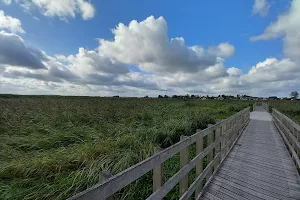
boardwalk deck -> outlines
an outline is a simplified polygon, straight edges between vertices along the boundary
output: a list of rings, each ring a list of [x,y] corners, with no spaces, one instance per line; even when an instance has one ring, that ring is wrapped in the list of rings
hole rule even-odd
[[[223,163],[219,170],[214,177],[200,199],[236,199],[240,200],[245,199],[300,199],[300,179],[295,166],[281,138],[272,121],[272,116],[261,107],[257,106],[251,114],[249,123],[235,146]]]

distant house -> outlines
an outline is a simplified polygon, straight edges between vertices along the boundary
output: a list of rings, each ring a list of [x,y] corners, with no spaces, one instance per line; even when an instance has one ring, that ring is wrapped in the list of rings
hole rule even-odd
[[[268,100],[279,100],[279,98],[275,96],[272,96],[268,97]]]

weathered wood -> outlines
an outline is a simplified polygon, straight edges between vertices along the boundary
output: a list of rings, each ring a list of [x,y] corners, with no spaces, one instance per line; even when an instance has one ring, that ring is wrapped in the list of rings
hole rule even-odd
[[[213,143],[213,137],[214,131],[212,132],[207,135],[207,144],[208,146]],[[213,151],[212,151],[208,153],[207,158],[207,166],[213,159]],[[208,179],[211,175],[212,173],[212,169],[208,174]],[[208,124],[208,127],[212,127],[213,126],[212,124]]]
[[[157,191],[156,190],[162,186],[163,180],[163,163],[159,164],[157,166],[153,168],[153,192]],[[159,148],[157,146],[154,150],[155,153],[158,153],[162,150]]]
[[[285,135],[280,129],[281,128],[277,128],[282,137],[285,142],[286,146],[287,145],[293,159],[297,167],[300,168],[300,160],[297,154],[294,150],[292,146]],[[275,125],[278,127],[278,126],[276,123]]]
[[[275,126],[280,123],[272,123],[272,119],[270,114],[263,111],[257,105],[256,109],[260,111],[251,113],[251,120],[243,134],[237,133],[231,136],[232,139],[241,136],[232,150],[222,163],[221,167],[217,172],[210,183],[207,186],[207,190],[204,185],[202,198],[219,199],[299,199],[300,195],[300,189],[299,176],[295,167],[280,136],[281,134],[284,141],[293,149],[292,146],[285,135],[293,136],[293,142],[296,137],[292,133],[288,134],[286,130],[281,132],[280,128],[287,126],[282,124],[289,124],[286,119],[281,125],[277,133]],[[231,140],[226,144],[230,147]],[[293,157],[297,156],[294,150]],[[278,119],[274,118],[275,122]]]
[[[105,182],[112,177],[113,177],[113,173],[112,175],[109,171],[103,171],[100,173],[99,182],[99,183],[103,183]],[[107,198],[105,199],[107,200],[114,200],[114,198],[115,197],[111,196]]]
[[[225,151],[226,137],[225,138],[226,130],[226,123],[224,123],[222,127],[221,125],[221,136],[225,136],[224,137],[221,141],[221,160],[223,160],[225,156],[226,152]]]
[[[287,138],[291,139],[290,140],[290,143],[295,151],[296,150],[296,147],[300,148],[300,143],[296,137],[290,132],[290,128],[289,130],[276,116],[273,116],[277,123],[279,123],[281,126],[281,130],[286,134]]]
[[[215,138],[218,139],[221,135],[221,131],[222,125],[221,127],[215,130]],[[221,143],[218,143],[215,149],[215,153],[216,155],[219,154],[221,148],[220,147]],[[221,155],[220,157],[216,163],[214,167],[214,170],[216,170],[216,169],[220,163]]]
[[[180,167],[181,169],[186,165],[189,163],[189,147],[187,147],[181,151],[180,154]],[[180,196],[187,190],[188,186],[188,174],[182,178],[179,183],[179,194]],[[181,136],[180,139],[182,140],[188,137],[186,136]]]
[[[200,154],[203,150],[203,138],[201,138],[196,141],[196,155]],[[203,159],[201,159],[196,165],[196,177],[197,177],[202,173],[203,169]],[[199,195],[202,189],[202,184],[203,186],[202,180],[198,185],[195,192],[195,196],[198,196],[198,193]]]
[[[219,158],[220,156],[220,154],[217,154],[214,160],[210,163],[207,166],[204,170],[196,179],[191,185],[188,189],[180,198],[180,200],[187,199],[191,196],[196,189],[199,184],[202,184],[204,178],[208,176],[208,175],[212,170],[212,169]],[[197,198],[197,197],[198,196],[194,197]]]
[[[202,159],[210,152],[215,148],[217,142],[220,142],[221,138],[220,138],[215,142],[211,144],[211,145],[206,148],[199,154],[194,158],[186,165],[175,174],[166,182],[164,183],[165,184],[150,196],[146,199],[149,200],[156,200],[161,199],[178,183],[182,178],[188,174],[190,170],[194,168],[199,161],[201,159]]]

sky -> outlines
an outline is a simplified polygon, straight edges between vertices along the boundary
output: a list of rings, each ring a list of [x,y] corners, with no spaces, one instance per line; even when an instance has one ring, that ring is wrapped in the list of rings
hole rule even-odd
[[[0,93],[49,95],[132,96],[150,96],[180,94],[217,95],[221,94],[232,95],[243,94],[255,96],[289,96],[291,91],[300,90],[300,0],[223,0],[162,1],[158,0],[146,1],[130,0],[126,1],[108,0],[99,1],[93,0],[0,0]]]

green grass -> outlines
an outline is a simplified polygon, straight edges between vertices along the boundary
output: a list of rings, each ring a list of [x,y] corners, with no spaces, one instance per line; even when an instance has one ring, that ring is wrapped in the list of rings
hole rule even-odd
[[[64,199],[86,189],[99,182],[100,171],[107,170],[115,174],[139,162],[152,155],[155,147],[165,148],[179,141],[181,135],[193,135],[197,129],[203,129],[217,120],[226,118],[248,106],[250,102],[244,101],[212,101],[164,99],[112,98],[84,97],[29,97],[9,96],[5,98],[0,98],[0,199]],[[145,175],[119,192],[117,196],[122,199],[143,199],[152,193],[152,171]],[[177,155],[165,162],[165,177],[166,181],[179,170],[179,156]],[[167,199],[175,199],[179,188],[175,188],[168,194]],[[195,176],[193,171],[190,175],[190,183]],[[195,154],[192,148],[191,157]]]
[[[291,119],[295,122],[299,124],[300,124],[300,101],[272,101],[270,105],[270,111],[273,107],[274,108],[281,112]]]

